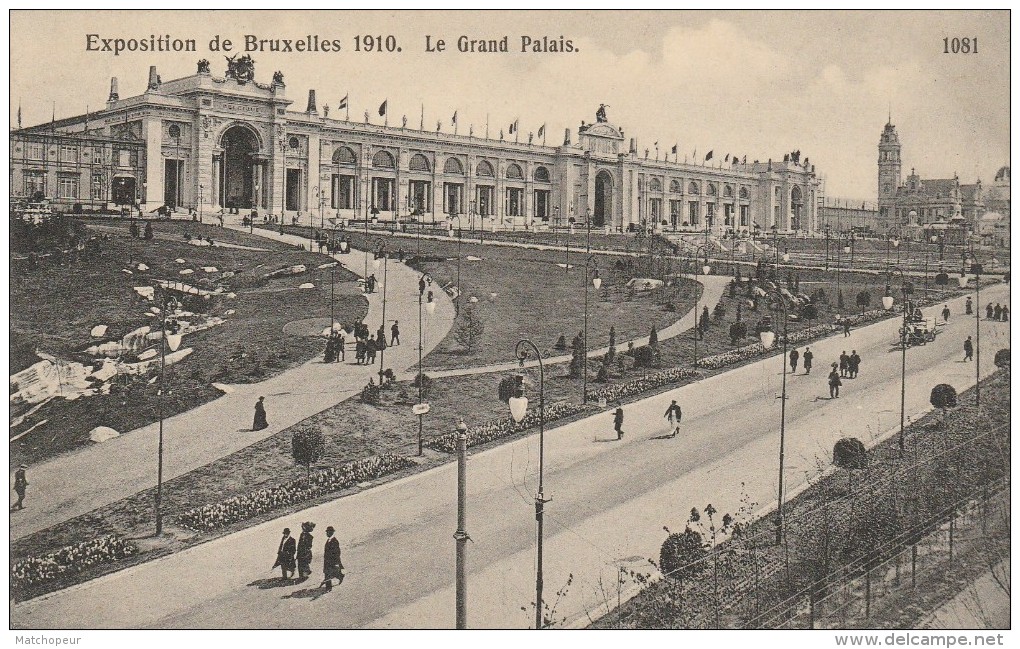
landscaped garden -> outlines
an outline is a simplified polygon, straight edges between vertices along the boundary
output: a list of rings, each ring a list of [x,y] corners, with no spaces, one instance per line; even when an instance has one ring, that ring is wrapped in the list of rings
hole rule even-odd
[[[323,342],[318,336],[284,334],[284,326],[295,320],[319,318],[324,329],[330,316],[330,269],[320,268],[325,258],[289,246],[216,227],[186,222],[152,223],[153,237],[147,240],[143,225],[137,237],[131,235],[128,221],[104,221],[80,231],[83,237],[94,237],[80,254],[56,256],[40,250],[31,260],[27,251],[14,253],[11,284],[11,374],[18,372],[40,361],[37,351],[53,358],[62,378],[72,375],[75,384],[63,383],[55,394],[28,397],[13,423],[10,465],[32,462],[90,443],[89,432],[101,425],[123,433],[158,419],[153,359],[158,359],[158,342],[144,333],[162,327],[160,281],[172,282],[170,293],[181,302],[176,317],[184,335],[180,348],[192,350],[191,354],[166,368],[165,416],[188,410],[221,394],[212,384],[259,382],[321,353]],[[336,302],[333,312],[340,323],[358,323],[367,312],[367,303],[347,270],[334,271]],[[25,379],[44,387],[47,367]],[[118,372],[105,370],[104,359]],[[80,398],[66,399],[78,390]]]

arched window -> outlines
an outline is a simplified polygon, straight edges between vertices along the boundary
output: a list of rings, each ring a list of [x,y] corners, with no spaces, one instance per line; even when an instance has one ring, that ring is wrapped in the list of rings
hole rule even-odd
[[[791,192],[791,202],[797,204],[802,203],[802,193],[799,187],[794,186]]]
[[[778,199],[781,197],[781,192],[779,187],[776,187],[775,190],[775,198]]]
[[[449,174],[457,174],[462,175],[464,172],[462,163],[456,158],[451,157],[447,159],[444,165],[444,173]]]
[[[431,171],[431,166],[428,159],[424,155],[419,153],[412,156],[409,162],[409,167],[410,171],[427,172]]]
[[[695,195],[700,194],[700,190],[698,184],[693,181],[689,184],[688,193]]]
[[[395,168],[394,158],[388,151],[380,150],[373,156],[373,166],[381,168]]]
[[[291,149],[298,149],[300,146],[300,142],[298,138],[296,137],[291,137],[289,140],[289,145]]]
[[[507,166],[506,177],[510,179],[518,180],[523,179],[523,173],[520,166],[513,163]]]
[[[650,182],[650,191],[655,192],[662,192],[662,185],[661,181],[657,178],[652,178]]]
[[[484,177],[494,177],[494,170],[492,165],[487,161],[483,160],[478,163],[476,170],[476,175]]]
[[[670,183],[670,192],[676,194],[682,194],[682,186],[680,180],[673,179]]]
[[[748,199],[749,197],[749,192],[747,188],[742,186],[739,190],[739,198],[742,199]]]
[[[352,165],[356,164],[356,157],[352,149],[345,146],[341,146],[335,150],[332,159],[333,164],[342,165],[340,164],[348,165]]]
[[[535,181],[544,182],[549,182],[550,180],[549,172],[547,168],[543,166],[539,166],[535,169],[534,176]]]
[[[711,196],[715,196],[716,194],[716,188],[714,184],[709,183],[706,189],[706,191],[707,195]]]
[[[733,196],[733,189],[731,185],[727,184],[725,185],[724,186],[724,194],[723,192],[724,197],[728,198],[732,198]]]

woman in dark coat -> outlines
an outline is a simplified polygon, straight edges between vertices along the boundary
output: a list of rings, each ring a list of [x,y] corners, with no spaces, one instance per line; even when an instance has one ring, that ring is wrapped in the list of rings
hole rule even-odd
[[[334,578],[338,579],[338,584],[343,582],[343,567],[341,559],[341,553],[338,540],[333,536],[334,532],[334,528],[330,525],[326,530],[327,540],[325,544],[323,563],[324,579],[321,585],[325,585],[327,591],[332,589],[332,581]]]
[[[297,549],[297,556],[298,576],[303,579],[309,576],[312,572],[311,568],[313,539],[311,532],[314,530],[315,524],[311,522],[306,522],[302,524],[302,532],[298,540]]]
[[[830,394],[830,398],[839,398],[839,388],[841,384],[840,376],[835,367],[831,371],[828,376],[828,382]]]
[[[290,534],[289,528],[283,529],[283,535],[278,549],[276,561],[272,568],[280,567],[282,572],[282,579],[289,579],[293,577],[295,566],[295,558],[296,546],[294,538]]]
[[[624,413],[622,407],[616,409],[614,417],[614,428],[617,434],[617,439],[621,440],[624,434],[622,428],[624,417]]]
[[[263,430],[268,427],[266,411],[264,405],[265,396],[260,396],[258,401],[255,406],[255,412],[253,424],[253,431]]]

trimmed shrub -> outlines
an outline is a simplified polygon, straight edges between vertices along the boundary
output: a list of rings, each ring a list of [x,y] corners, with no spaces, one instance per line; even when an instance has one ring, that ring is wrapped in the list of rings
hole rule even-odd
[[[659,569],[663,576],[673,579],[680,580],[692,576],[701,570],[704,566],[702,561],[708,554],[701,534],[687,526],[683,533],[671,533],[660,547]]]

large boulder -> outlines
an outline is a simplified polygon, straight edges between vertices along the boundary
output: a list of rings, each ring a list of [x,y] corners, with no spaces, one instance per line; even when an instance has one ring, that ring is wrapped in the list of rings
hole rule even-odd
[[[90,438],[94,442],[100,443],[119,436],[121,434],[114,429],[104,426],[98,426],[88,433]]]

